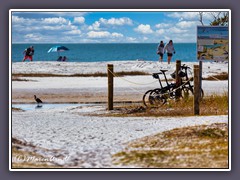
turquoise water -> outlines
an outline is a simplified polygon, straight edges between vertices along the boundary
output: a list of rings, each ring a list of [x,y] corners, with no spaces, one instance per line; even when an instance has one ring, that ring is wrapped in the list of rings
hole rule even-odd
[[[51,109],[62,108],[72,107],[87,106],[91,104],[74,104],[66,103],[62,104],[58,103],[60,104],[44,104],[40,105],[34,104],[12,104],[12,107],[17,108],[19,108],[25,111],[32,110],[40,110],[42,109],[47,110]]]
[[[138,59],[143,60],[155,61],[159,59],[159,57],[156,53],[156,48],[157,50],[158,43],[128,43],[124,44],[124,43],[119,44],[115,43],[109,44],[101,43],[103,44],[12,44],[12,62],[20,62],[23,58],[23,50],[32,45],[34,46],[35,52],[33,59],[33,61],[56,61],[59,54],[54,52],[50,53],[46,52],[53,46],[58,45],[63,45],[70,49],[69,51],[61,52],[60,51],[59,55],[63,56],[67,56],[69,62],[88,62],[111,61],[136,60]],[[184,62],[193,62],[197,61],[196,55],[197,53],[196,47],[196,43],[174,43],[176,53],[173,57],[173,61],[178,59]],[[168,59],[167,58],[166,53],[164,56],[164,60]]]

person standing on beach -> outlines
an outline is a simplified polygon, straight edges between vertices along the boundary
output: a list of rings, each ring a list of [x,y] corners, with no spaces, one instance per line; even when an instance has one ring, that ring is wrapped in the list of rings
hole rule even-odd
[[[157,53],[160,57],[159,56],[159,61],[162,62],[163,60],[164,49],[164,45],[163,41],[160,41],[160,42],[157,48]]]
[[[164,52],[167,51],[168,61],[168,63],[169,65],[172,58],[174,52],[175,55],[176,52],[173,45],[173,41],[171,39],[168,44],[164,47]]]
[[[26,59],[30,59],[30,61],[33,61],[34,50],[33,46],[28,47],[30,48],[25,49],[23,53],[24,53],[24,57],[22,61],[23,63]]]
[[[56,60],[58,61],[62,61],[62,56],[58,56],[60,57]]]
[[[63,61],[67,61],[67,57],[65,55],[62,60]]]

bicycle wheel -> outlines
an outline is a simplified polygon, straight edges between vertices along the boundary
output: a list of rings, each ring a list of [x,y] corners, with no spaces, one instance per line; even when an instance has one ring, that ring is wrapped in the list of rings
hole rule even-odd
[[[156,89],[152,90],[149,90],[144,94],[143,99],[143,103],[146,107],[150,108],[148,107],[157,107],[163,105],[166,101],[166,100],[161,94],[161,89]]]
[[[166,91],[167,90],[158,88],[151,91],[153,92],[150,93],[150,97],[151,97],[153,101],[152,100],[152,105],[155,107],[159,107],[163,105],[167,102],[168,96],[170,94],[166,93]]]
[[[176,90],[176,84],[174,83],[172,83],[169,88],[168,93],[168,98],[173,99],[177,98],[176,97],[176,92],[177,88]]]
[[[152,90],[148,90],[147,93],[146,91],[143,97],[143,104],[147,107],[151,107],[153,103],[153,97],[151,95]]]
[[[184,86],[182,89],[182,97],[184,98],[188,98],[191,91],[192,96],[193,94],[194,96],[194,91],[193,86],[188,87]],[[204,92],[202,88],[201,87],[200,94],[200,99],[203,99],[204,95]]]

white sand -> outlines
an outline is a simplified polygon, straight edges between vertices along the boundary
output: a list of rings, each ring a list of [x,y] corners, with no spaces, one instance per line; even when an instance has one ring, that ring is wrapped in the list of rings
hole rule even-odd
[[[175,71],[175,63],[171,64],[147,61],[117,61],[115,62],[87,63],[51,62],[20,62],[12,64],[12,73],[39,73],[62,74],[81,74],[101,72],[106,72],[107,63],[111,63],[114,64],[114,72],[127,71],[141,71],[150,73],[159,72],[159,69],[168,69],[166,77],[171,78],[169,74]],[[107,94],[107,77],[46,77],[42,78],[34,77],[25,77],[21,79],[26,79],[31,81],[13,81],[12,84],[13,92],[28,93],[32,96],[31,92],[42,95],[43,93],[48,94],[53,94],[60,93],[69,95],[75,93],[89,94],[92,96],[97,93]],[[146,76],[134,76],[114,77],[114,92],[115,96],[131,96],[135,98],[135,100],[141,100],[142,96],[147,90],[159,87],[159,82],[150,75]],[[224,93],[228,92],[228,81],[203,81],[202,87],[206,95]],[[224,72],[228,72],[228,64],[222,63],[215,63],[205,62],[203,65],[203,77],[206,77]],[[199,63],[186,63],[188,66],[193,67],[193,65]],[[160,79],[163,79],[162,75]]]
[[[69,91],[76,92],[98,92],[107,93],[107,77],[45,77],[43,78],[31,77],[28,78],[22,78],[27,79],[32,81],[13,81],[12,85],[14,90],[23,91],[32,91],[39,92],[39,91],[54,92],[55,93],[59,91],[64,92],[71,92]],[[128,94],[133,93],[141,97],[147,90],[156,88],[160,86],[158,81],[154,79],[150,76],[127,76],[123,77],[118,77],[114,78],[114,88],[115,94]],[[209,81],[203,80],[202,87],[206,95],[213,94],[219,94],[228,92],[228,81]]]
[[[53,149],[60,149],[62,153],[69,157],[64,163],[66,168],[73,166],[83,168],[111,168],[116,167],[111,162],[111,155],[121,150],[125,147],[125,143],[135,139],[172,129],[174,128],[187,126],[216,123],[228,123],[228,116],[217,116],[181,117],[130,117],[126,118],[114,117],[99,117],[83,116],[87,112],[92,112],[105,111],[105,107],[97,106],[92,107],[83,107],[82,109],[70,108],[72,107],[47,110],[41,109],[23,112],[13,112],[12,121],[12,132],[13,136],[44,148]]]
[[[104,168],[115,167],[111,162],[111,155],[121,150],[125,147],[125,143],[135,139],[161,132],[175,128],[180,127],[221,122],[228,123],[228,116],[169,117],[128,117],[128,118],[83,116],[86,113],[105,111],[105,106],[91,106],[80,108],[62,107],[50,109],[38,109],[30,111],[12,113],[12,136],[32,143],[38,146],[50,149],[59,149],[66,155],[71,156],[64,163],[66,167],[76,166],[82,168]],[[20,62],[12,64],[12,73],[41,73],[64,74],[79,74],[84,73],[107,72],[106,67],[108,63],[114,64],[114,71],[142,71],[150,73],[158,72],[161,67],[169,70],[168,74],[174,71],[175,63],[168,65],[165,63],[138,61],[123,61],[118,62],[84,63],[54,62]],[[107,93],[107,78],[103,77],[48,77],[44,78],[32,77],[23,77],[31,81],[12,81],[12,88],[13,94],[20,92],[40,92],[45,93],[61,92],[66,94],[74,92]],[[150,76],[126,76],[122,78],[114,78],[114,93],[120,96],[128,95],[136,95],[135,99],[141,99],[144,92],[149,89],[159,86],[158,82]],[[205,94],[220,93],[228,92],[228,81],[203,81],[203,87]],[[223,72],[228,72],[228,64],[222,63],[203,63],[203,77],[205,77]],[[196,63],[185,63],[191,67]]]
[[[145,61],[123,61],[101,62],[88,63],[72,62],[46,62],[40,61],[42,62],[20,62],[12,63],[12,73],[41,73],[64,74],[83,74],[100,72],[107,73],[107,64],[114,64],[114,72],[127,71],[141,71],[150,73],[159,72],[159,69],[168,69],[171,74],[175,69],[176,64],[173,61],[169,66],[166,62],[160,63],[161,62]],[[228,63],[203,62],[203,77],[223,72],[228,72]],[[183,62],[180,64],[185,64],[192,68],[193,68],[193,65],[198,65],[198,62]]]

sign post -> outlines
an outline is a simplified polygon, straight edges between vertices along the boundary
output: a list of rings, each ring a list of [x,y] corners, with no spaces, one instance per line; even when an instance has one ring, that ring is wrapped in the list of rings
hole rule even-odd
[[[200,81],[199,74],[199,65],[194,65],[194,107],[193,105],[194,109],[193,107],[194,113],[194,115],[199,115],[200,113],[199,103],[200,97],[200,91],[201,93],[200,89],[199,84],[200,86],[199,79]]]
[[[107,65],[108,79],[108,110],[113,110],[113,64],[109,64]]]

